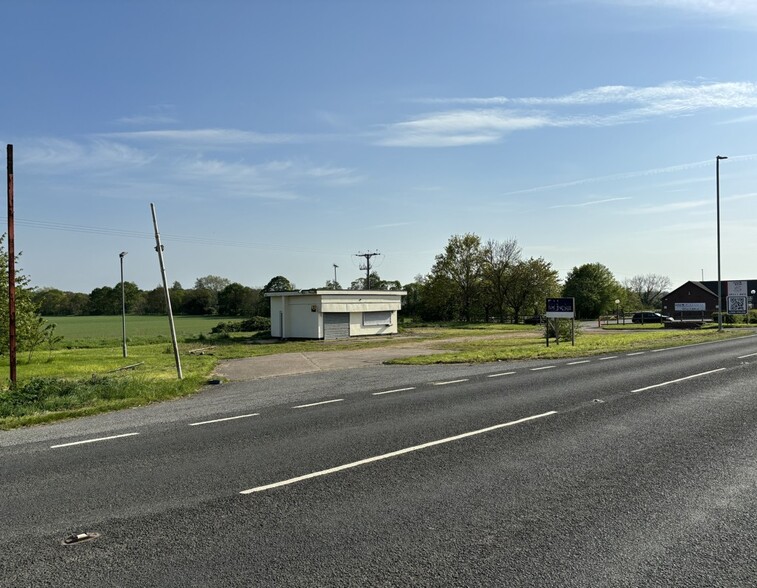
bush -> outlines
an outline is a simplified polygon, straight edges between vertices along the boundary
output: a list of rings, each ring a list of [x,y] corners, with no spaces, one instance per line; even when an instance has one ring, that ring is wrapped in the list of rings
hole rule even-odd
[[[724,312],[722,315],[722,320],[723,324],[733,324],[737,322],[736,315],[729,314]],[[718,313],[714,312],[712,315],[713,322],[718,323]]]
[[[557,332],[561,341],[571,341],[571,321],[567,319],[557,319]],[[549,319],[544,325],[544,336],[552,338],[556,336],[554,325],[555,321],[554,319]],[[575,337],[578,337],[580,333],[579,325],[576,321],[573,332]]]
[[[242,321],[240,330],[245,332],[254,331],[270,331],[271,325],[271,321],[269,317],[256,316],[249,319]]]
[[[270,319],[266,317],[257,316],[241,321],[237,321],[221,322],[211,329],[211,333],[216,334],[236,332],[270,331],[271,323]]]

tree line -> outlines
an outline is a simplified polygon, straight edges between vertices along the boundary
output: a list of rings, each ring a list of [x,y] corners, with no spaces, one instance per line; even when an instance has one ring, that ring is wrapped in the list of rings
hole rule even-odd
[[[403,301],[403,315],[427,321],[480,321],[519,322],[526,316],[543,314],[547,297],[575,297],[578,318],[591,318],[624,310],[630,311],[657,307],[670,286],[669,278],[652,274],[634,276],[621,285],[607,267],[599,263],[589,263],[572,268],[562,283],[550,262],[541,257],[524,258],[516,239],[483,241],[475,232],[450,237],[443,251],[437,255],[430,272],[416,276],[413,282],[403,285],[398,280],[384,280],[374,270],[370,275],[370,290],[405,290],[407,294]],[[197,278],[192,288],[185,288],[177,281],[169,288],[172,309],[175,314],[239,317],[270,316],[270,299],[265,297],[267,292],[295,290],[295,285],[283,276],[275,276],[262,288],[254,288],[213,275]],[[122,313],[122,292],[120,283],[96,288],[88,294],[62,291],[54,288],[30,289],[28,299],[42,316],[88,315],[114,315]],[[166,314],[165,294],[162,286],[142,291],[134,282],[124,282],[125,307],[128,314]],[[366,290],[367,276],[351,281],[349,290]],[[329,280],[320,289],[343,289],[339,283]]]

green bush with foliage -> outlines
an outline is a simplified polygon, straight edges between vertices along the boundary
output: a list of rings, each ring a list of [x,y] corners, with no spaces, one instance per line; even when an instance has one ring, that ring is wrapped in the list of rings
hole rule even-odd
[[[270,331],[271,326],[271,322],[269,318],[260,316],[256,316],[251,318],[240,321],[235,321],[221,322],[211,329],[211,334],[216,334],[236,332],[247,332]]]

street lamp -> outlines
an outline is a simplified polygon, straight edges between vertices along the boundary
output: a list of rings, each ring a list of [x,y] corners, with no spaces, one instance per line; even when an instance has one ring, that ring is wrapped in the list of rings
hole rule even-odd
[[[619,307],[620,301],[619,299],[615,299],[616,309],[616,324],[619,324]]]
[[[747,311],[747,324],[751,323],[750,322],[750,317],[751,311],[754,307],[754,300],[756,291],[753,288],[750,293],[751,295],[751,303],[746,306],[748,306]]]
[[[123,358],[127,357],[126,331],[125,312],[125,299],[124,276],[124,258],[128,252],[124,251],[119,253],[120,263],[121,284],[122,304],[122,340]]]
[[[722,315],[722,294],[721,271],[720,240],[720,190],[719,169],[721,160],[727,159],[727,156],[722,156],[718,155],[716,158],[716,209],[717,231],[717,251],[718,293],[718,331],[723,332]]]

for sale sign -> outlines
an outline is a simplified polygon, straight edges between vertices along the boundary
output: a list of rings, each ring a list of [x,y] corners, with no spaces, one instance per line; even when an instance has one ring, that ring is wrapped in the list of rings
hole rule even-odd
[[[574,298],[547,298],[546,303],[546,318],[575,318],[575,302]]]

